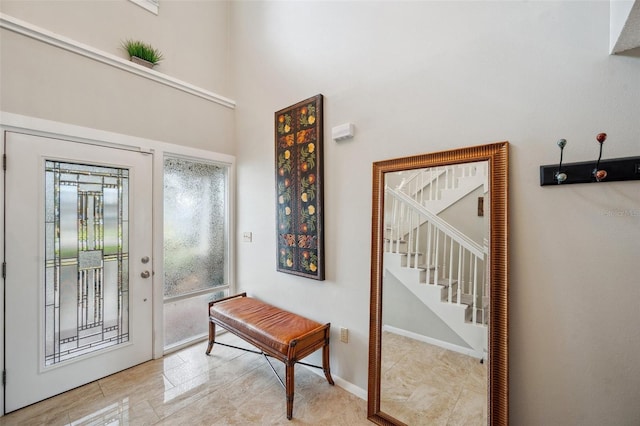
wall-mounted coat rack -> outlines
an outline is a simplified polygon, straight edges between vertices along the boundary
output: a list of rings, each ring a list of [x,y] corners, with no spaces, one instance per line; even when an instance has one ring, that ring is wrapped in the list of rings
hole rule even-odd
[[[597,161],[581,162],[563,164],[563,151],[568,142],[564,139],[558,140],[557,144],[560,149],[560,164],[544,165],[540,166],[540,186],[550,185],[582,183],[589,183],[634,180],[640,180],[640,156],[636,157],[629,157],[605,160],[601,160],[604,143],[607,137],[606,133],[600,133],[595,137],[600,147]]]

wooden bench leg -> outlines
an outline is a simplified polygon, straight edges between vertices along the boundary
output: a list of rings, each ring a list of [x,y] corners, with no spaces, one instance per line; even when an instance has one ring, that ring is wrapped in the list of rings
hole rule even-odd
[[[323,370],[326,378],[329,383],[329,384],[334,385],[334,382],[332,378],[330,373],[329,352],[329,344],[327,341],[323,347]]]
[[[216,326],[214,322],[210,321],[209,322],[209,340],[207,349],[205,353],[207,355],[209,355],[215,342],[215,334]]]
[[[294,392],[295,387],[294,374],[295,363],[287,362],[285,370],[286,378],[286,392],[287,414],[287,419],[290,420],[292,419],[293,408]]]

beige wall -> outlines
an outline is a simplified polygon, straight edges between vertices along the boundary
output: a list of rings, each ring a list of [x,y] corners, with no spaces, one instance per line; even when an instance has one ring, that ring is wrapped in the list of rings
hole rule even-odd
[[[4,29],[0,33],[1,60],[0,73],[0,110],[25,115],[137,136],[229,154],[234,154],[233,133],[233,110],[192,95]],[[127,55],[120,46],[124,39],[140,39],[161,50],[165,58],[154,70],[226,97],[230,95],[228,43],[228,2],[163,1],[157,16],[126,0],[108,1],[21,1],[3,0],[0,4],[0,12],[59,35],[126,59]]]
[[[341,377],[366,390],[368,346],[371,167],[372,161],[508,139],[511,144],[510,171],[510,374],[511,420],[514,425],[620,425],[640,423],[640,380],[638,308],[640,297],[640,187],[638,182],[539,187],[539,165],[557,162],[559,151],[554,142],[566,137],[565,161],[595,160],[597,153],[596,133],[609,132],[604,156],[610,158],[640,155],[640,128],[637,117],[640,106],[640,61],[635,57],[609,56],[609,4],[600,2],[237,2],[232,3],[231,37],[235,83],[238,172],[238,231],[253,231],[253,243],[238,242],[238,279],[241,289],[333,325],[332,370]],[[337,143],[325,136],[325,208],[327,281],[318,282],[276,272],[273,152],[273,112],[320,92],[325,96],[325,135],[332,127],[349,121],[356,124],[354,139]],[[350,328],[350,344],[340,343],[335,330],[341,326]]]

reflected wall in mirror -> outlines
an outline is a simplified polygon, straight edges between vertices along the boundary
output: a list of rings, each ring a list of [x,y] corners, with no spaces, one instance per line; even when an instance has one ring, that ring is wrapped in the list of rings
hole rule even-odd
[[[376,424],[508,424],[507,275],[507,238],[508,142],[490,144],[377,162],[373,164],[373,193],[368,418]]]

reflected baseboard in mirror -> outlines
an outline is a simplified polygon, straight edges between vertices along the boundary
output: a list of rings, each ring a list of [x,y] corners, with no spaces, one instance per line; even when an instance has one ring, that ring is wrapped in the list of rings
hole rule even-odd
[[[490,144],[375,162],[373,168],[369,377],[368,392],[368,419],[382,425],[421,424],[475,424],[508,425],[508,350],[507,346],[508,230],[508,142]],[[482,214],[478,208],[481,202],[484,208]]]

